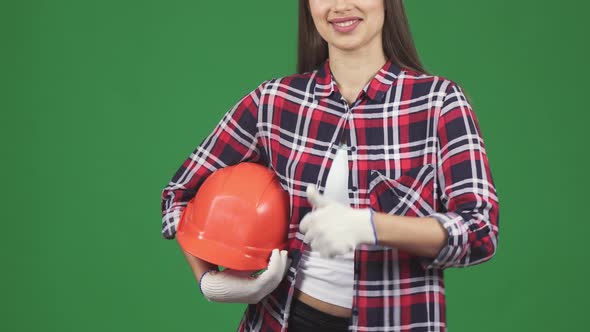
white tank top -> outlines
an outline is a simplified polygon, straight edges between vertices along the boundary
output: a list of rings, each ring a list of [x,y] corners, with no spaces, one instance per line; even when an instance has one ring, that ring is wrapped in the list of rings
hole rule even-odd
[[[308,249],[302,254],[300,265],[295,286],[301,291],[317,299],[346,308],[352,308],[353,289],[354,277],[354,252],[329,259],[320,257],[318,253]],[[328,175],[324,196],[328,198],[350,206],[348,194],[348,166],[347,147],[343,144],[338,150]]]

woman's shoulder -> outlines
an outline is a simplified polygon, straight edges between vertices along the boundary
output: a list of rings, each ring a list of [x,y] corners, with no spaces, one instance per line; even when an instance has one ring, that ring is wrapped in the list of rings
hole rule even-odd
[[[401,84],[406,85],[413,85],[413,96],[418,95],[427,95],[429,96],[442,106],[447,105],[454,105],[459,102],[466,108],[472,109],[470,94],[456,81],[445,76],[427,73],[427,74],[408,69],[403,71],[404,72],[405,80],[413,80],[413,82],[408,83],[407,81]]]
[[[441,86],[441,87],[458,86],[457,82],[447,77],[435,74],[429,73],[423,73],[412,69],[404,68],[399,75],[403,75],[404,80],[409,80],[413,81],[418,84],[435,84]]]
[[[418,85],[422,85],[429,86],[433,91],[444,92],[448,92],[454,88],[461,89],[461,88],[458,82],[448,77],[431,73],[423,73],[412,69],[404,68],[402,71],[403,77],[405,81],[404,84],[408,84],[408,80],[412,83]]]

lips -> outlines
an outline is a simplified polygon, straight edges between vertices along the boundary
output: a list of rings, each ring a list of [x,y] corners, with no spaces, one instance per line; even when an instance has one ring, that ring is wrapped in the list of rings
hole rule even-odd
[[[362,21],[360,18],[356,17],[344,17],[342,18],[338,18],[330,20],[329,22],[333,29],[337,31],[337,32],[346,33],[353,31],[356,27]]]

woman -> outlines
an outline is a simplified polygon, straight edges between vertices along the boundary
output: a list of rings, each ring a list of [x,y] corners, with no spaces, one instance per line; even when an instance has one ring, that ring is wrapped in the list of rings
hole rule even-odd
[[[458,85],[444,78],[426,74],[415,51],[401,0],[300,0],[299,74],[265,81],[230,110],[213,132],[183,164],[163,193],[163,236],[172,239],[182,209],[193,196],[205,178],[217,169],[245,161],[256,161],[273,169],[290,198],[292,211],[288,236],[288,254],[275,250],[271,256],[268,269],[258,277],[225,271],[185,253],[205,296],[212,301],[250,303],[239,327],[241,331],[445,331],[446,327],[443,270],[449,267],[464,267],[489,260],[496,252],[498,232],[498,202],[477,120],[467,99]]]

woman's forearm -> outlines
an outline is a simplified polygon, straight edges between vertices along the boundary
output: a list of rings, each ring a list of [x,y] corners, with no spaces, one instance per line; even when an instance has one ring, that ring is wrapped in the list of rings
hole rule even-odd
[[[443,227],[438,220],[428,217],[421,218],[417,217],[407,217],[391,215],[376,212],[373,217],[374,223],[379,245],[393,247],[410,253],[419,256],[431,258],[435,258],[446,243],[448,236],[447,232]]]
[[[197,281],[199,281],[204,273],[210,270],[218,270],[218,266],[205,261],[196,257],[185,251],[181,249],[187,261],[190,266]]]

